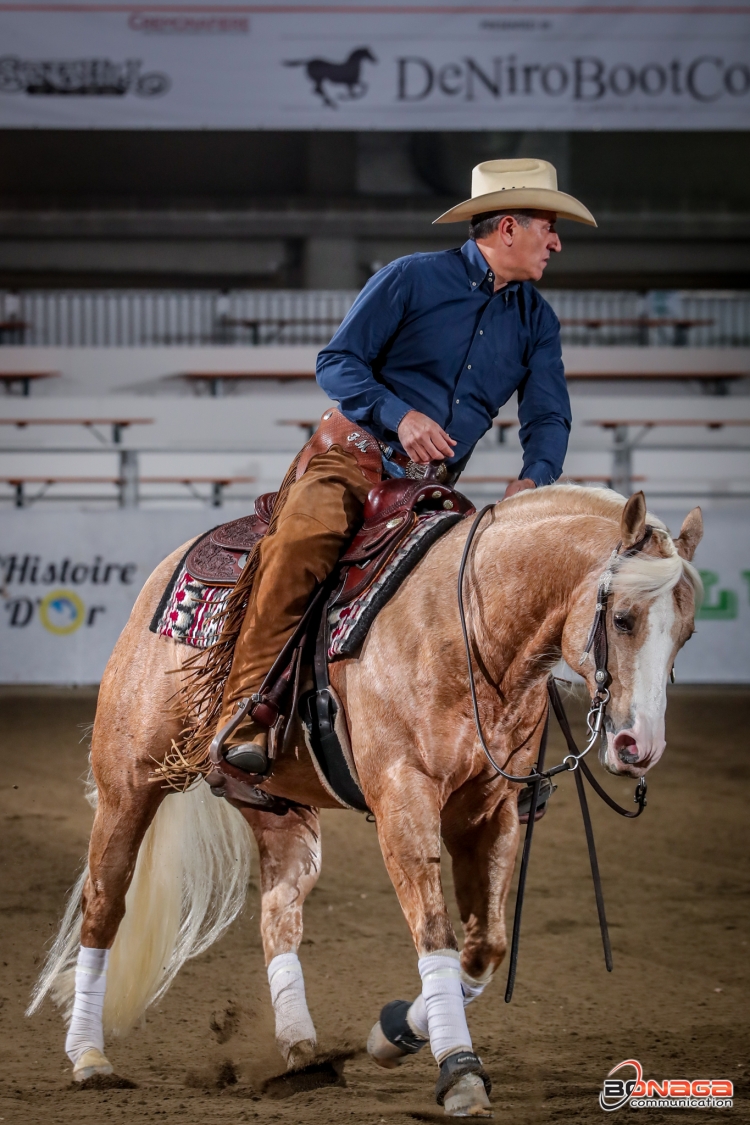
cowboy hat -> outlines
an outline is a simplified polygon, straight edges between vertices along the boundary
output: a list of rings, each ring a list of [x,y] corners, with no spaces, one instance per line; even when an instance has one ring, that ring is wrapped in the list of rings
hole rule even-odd
[[[535,159],[500,159],[486,161],[474,167],[472,174],[472,196],[438,217],[433,224],[458,222],[486,212],[505,210],[539,210],[555,212],[557,216],[597,227],[595,219],[585,206],[573,197],[557,190],[557,174],[553,165],[547,161]]]

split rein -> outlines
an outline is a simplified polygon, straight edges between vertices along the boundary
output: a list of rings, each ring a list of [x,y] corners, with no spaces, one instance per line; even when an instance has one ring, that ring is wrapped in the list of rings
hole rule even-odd
[[[588,742],[582,751],[577,746],[554,678],[550,676],[547,682],[549,700],[569,751],[561,763],[544,770],[549,723],[548,707],[537,761],[533,769],[525,775],[514,775],[499,766],[487,744],[480,719],[470,640],[464,604],[464,576],[473,541],[483,518],[495,505],[489,503],[477,513],[467,536],[458,573],[458,606],[465,650],[475,726],[483,753],[496,774],[511,782],[530,785],[532,791],[517,891],[505,1001],[510,1003],[515,984],[522,912],[533,832],[542,785],[552,794],[551,777],[564,772],[573,772],[584,824],[606,966],[611,973],[613,966],[611,948],[591,819],[583,780],[584,776],[598,796],[617,813],[629,819],[639,818],[646,805],[647,784],[644,777],[640,778],[633,798],[638,807],[636,812],[628,811],[613,800],[598,782],[584,759],[601,737],[607,704],[610,700],[606,619],[608,601],[617,558],[632,556],[639,551],[650,538],[651,528],[639,542],[621,553],[621,543],[615,548],[598,583],[595,615],[581,661],[591,651],[595,664],[594,678],[596,686],[587,717]]]

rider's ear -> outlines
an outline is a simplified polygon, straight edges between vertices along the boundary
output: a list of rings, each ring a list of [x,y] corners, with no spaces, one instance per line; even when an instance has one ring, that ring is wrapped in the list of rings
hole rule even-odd
[[[622,546],[626,549],[632,546],[644,537],[646,526],[646,517],[647,511],[645,497],[643,491],[638,491],[631,496],[624,506],[621,518],[621,534]]]
[[[703,536],[703,526],[702,513],[699,506],[690,511],[683,522],[679,536],[675,543],[678,554],[688,561],[692,561],[695,551]]]

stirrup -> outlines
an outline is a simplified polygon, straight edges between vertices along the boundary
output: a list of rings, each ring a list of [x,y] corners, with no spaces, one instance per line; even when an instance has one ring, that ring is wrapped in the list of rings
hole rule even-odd
[[[238,701],[235,712],[226,724],[218,730],[209,748],[209,756],[212,764],[219,767],[224,756],[223,749],[225,743],[230,736],[246,718],[252,718],[260,725],[270,728],[278,716],[278,708],[260,694],[256,693],[252,696],[243,698]],[[263,712],[258,712],[262,706]]]

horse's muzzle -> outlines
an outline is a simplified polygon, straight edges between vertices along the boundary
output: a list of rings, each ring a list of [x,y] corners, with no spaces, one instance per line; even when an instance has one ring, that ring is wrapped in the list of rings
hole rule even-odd
[[[600,760],[607,771],[617,776],[625,776],[638,779],[643,776],[660,757],[664,747],[663,741],[658,745],[646,739],[639,740],[634,729],[625,729],[617,732],[608,732],[606,742],[602,749]]]
[[[630,733],[623,731],[615,735],[614,744],[614,748],[618,758],[624,765],[632,765],[638,762],[638,748],[636,740]]]

